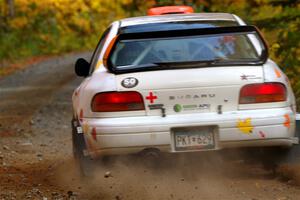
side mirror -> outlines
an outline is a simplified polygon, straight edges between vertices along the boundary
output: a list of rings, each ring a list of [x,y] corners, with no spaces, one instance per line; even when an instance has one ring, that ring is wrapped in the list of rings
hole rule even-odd
[[[86,77],[89,75],[90,67],[90,63],[84,59],[83,58],[79,58],[76,62],[75,67],[75,72],[77,76]]]

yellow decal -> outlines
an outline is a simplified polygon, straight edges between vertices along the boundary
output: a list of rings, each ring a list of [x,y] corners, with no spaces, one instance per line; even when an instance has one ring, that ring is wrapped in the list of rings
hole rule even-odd
[[[86,123],[84,123],[83,126],[83,132],[84,134],[88,134],[89,130],[89,125]]]
[[[290,118],[288,114],[286,114],[284,115],[285,119],[284,126],[288,128],[290,128],[290,122],[291,124]]]
[[[239,119],[237,123],[237,128],[238,126],[239,130],[245,134],[251,134],[253,130],[253,127],[251,123],[251,118],[246,118],[248,119],[242,120]]]
[[[99,60],[96,65],[95,70],[97,70],[102,64],[103,63],[102,60]]]
[[[281,78],[281,73],[278,69],[274,68],[275,73],[277,78]]]

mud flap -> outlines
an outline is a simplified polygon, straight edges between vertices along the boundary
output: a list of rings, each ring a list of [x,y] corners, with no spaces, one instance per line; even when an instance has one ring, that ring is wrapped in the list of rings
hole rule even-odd
[[[94,170],[95,166],[94,162],[88,154],[87,154],[85,141],[82,129],[78,121],[74,120],[72,120],[72,127],[73,133],[72,137],[73,143],[73,149],[74,157],[79,167],[81,178],[90,177],[93,175]]]
[[[297,113],[296,116],[296,137],[300,138],[300,113]]]
[[[300,140],[300,113],[297,113],[296,116],[296,134],[295,136]],[[298,164],[299,163],[300,165],[300,144],[298,144],[296,145],[295,146],[295,155],[296,153],[295,157]],[[298,142],[300,143],[300,141]]]
[[[295,144],[290,150],[286,158],[284,163],[289,164],[295,164],[300,165],[300,144]],[[300,113],[296,114],[296,130],[295,137],[299,139],[300,139]]]
[[[85,140],[83,133],[82,127],[80,126],[78,121],[73,119],[71,123],[72,123],[72,129],[73,135],[71,136],[75,138],[73,138],[73,143],[74,141],[76,146],[77,144],[78,150],[82,151],[83,152],[79,152],[85,157],[88,156]]]

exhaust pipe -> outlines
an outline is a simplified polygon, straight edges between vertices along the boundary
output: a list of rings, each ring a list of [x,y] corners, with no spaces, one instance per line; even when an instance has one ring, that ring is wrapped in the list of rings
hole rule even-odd
[[[161,153],[159,149],[153,148],[146,148],[148,149],[144,149],[141,153],[145,158],[156,159],[160,157],[161,155]]]
[[[142,164],[148,168],[155,168],[159,166],[162,160],[161,159],[161,153],[159,149],[153,148],[147,148],[140,152],[141,160]]]

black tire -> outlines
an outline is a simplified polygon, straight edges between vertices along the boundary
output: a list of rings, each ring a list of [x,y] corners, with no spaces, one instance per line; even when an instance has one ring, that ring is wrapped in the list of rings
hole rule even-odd
[[[295,165],[299,165],[300,163],[300,146],[298,143],[297,145],[293,145],[286,154],[284,158],[283,158],[281,162],[283,163],[281,164]]]
[[[296,165],[300,164],[300,146],[298,145],[294,145],[290,147],[274,147],[264,148],[262,154],[261,158],[260,158],[265,169],[270,170],[272,170],[275,174],[279,166],[286,165]]]

